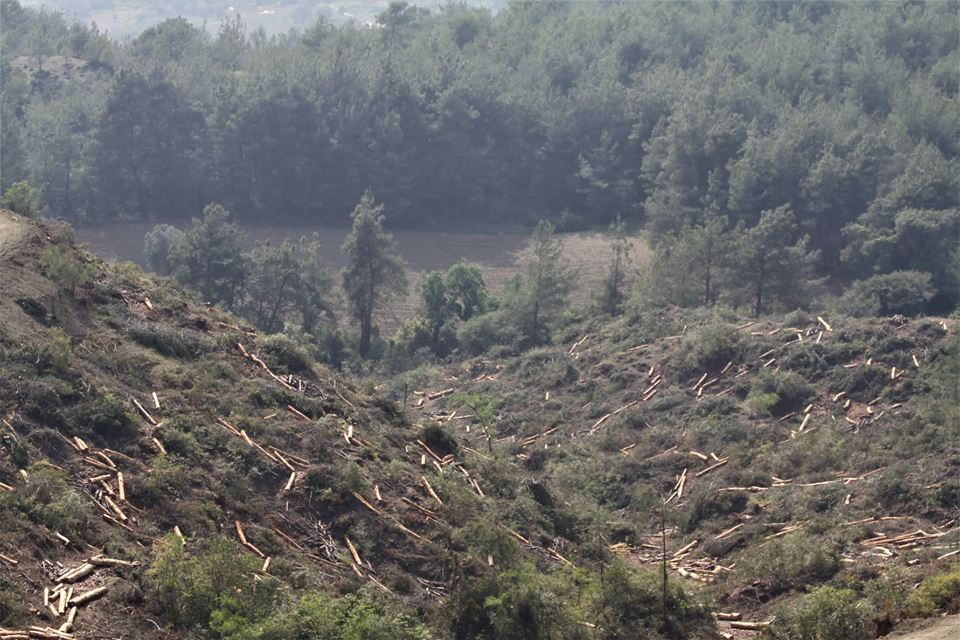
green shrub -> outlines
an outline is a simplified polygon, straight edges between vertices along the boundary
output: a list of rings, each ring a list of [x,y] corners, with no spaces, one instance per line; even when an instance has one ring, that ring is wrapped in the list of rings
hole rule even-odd
[[[930,617],[940,612],[955,613],[960,611],[960,564],[954,564],[947,572],[927,578],[910,595],[907,600],[907,613],[912,617]]]
[[[90,503],[67,483],[65,474],[57,468],[40,462],[29,467],[26,487],[16,495],[16,506],[32,520],[71,537],[79,536],[90,527],[94,519],[93,509]]]
[[[18,624],[22,615],[21,610],[21,604],[24,600],[24,594],[20,593],[15,585],[3,579],[0,579],[0,626],[11,627]]]
[[[932,283],[932,277],[930,273],[914,271],[896,271],[891,273],[879,275],[855,282],[844,292],[839,301],[838,307],[853,316],[869,316],[901,314],[912,315],[922,312],[935,293]]]
[[[515,346],[521,341],[521,335],[517,328],[510,322],[503,311],[495,311],[474,317],[460,325],[457,334],[457,339],[462,349],[469,354],[480,355],[495,346]]]
[[[200,552],[193,557],[187,556],[182,539],[172,533],[156,543],[151,563],[146,572],[148,591],[152,597],[153,605],[175,625],[186,628],[209,626],[221,631],[236,631],[267,615],[278,599],[278,584],[275,579],[261,576],[256,582],[249,577],[259,569],[260,562],[249,554],[241,553],[233,541],[223,536],[210,540]]]
[[[448,454],[456,455],[459,450],[459,446],[454,436],[437,423],[429,423],[422,428],[421,437],[426,444],[438,455],[442,457]]]
[[[791,589],[825,581],[832,577],[840,568],[839,555],[836,546],[829,542],[804,533],[798,532],[779,539],[772,540],[750,550],[740,559],[737,572],[748,581],[757,580],[765,583],[767,596],[772,597]]]
[[[214,342],[210,339],[188,330],[174,328],[169,326],[141,323],[131,327],[127,332],[133,340],[142,345],[154,349],[160,354],[180,358],[194,358],[215,348]]]
[[[739,335],[728,325],[718,321],[705,325],[687,335],[681,340],[675,356],[673,366],[682,377],[700,376],[705,371],[714,372],[718,371],[731,361],[737,361],[741,354]]]
[[[71,291],[92,279],[95,273],[94,266],[83,261],[64,244],[53,244],[44,249],[40,256],[39,262],[44,274],[52,280],[60,285],[64,290]]]
[[[814,389],[802,376],[791,371],[774,371],[766,369],[754,378],[748,398],[752,406],[759,412],[765,411],[773,415],[779,415],[799,410],[814,396]]]
[[[41,193],[40,189],[31,187],[27,181],[19,181],[12,184],[4,191],[2,202],[3,206],[10,210],[30,218],[37,218],[41,213]]]
[[[171,225],[159,224],[145,234],[143,254],[149,268],[158,274],[164,276],[171,275],[174,266],[171,258],[177,247],[185,241],[185,233]]]
[[[284,334],[274,334],[260,340],[260,356],[278,373],[306,373],[312,370],[313,363],[309,355],[293,340]]]
[[[866,628],[867,616],[856,595],[852,590],[824,586],[804,598],[799,605],[781,611],[777,616],[775,623],[770,627],[768,636],[776,640],[866,640],[871,637]]]
[[[136,419],[129,410],[127,404],[111,394],[96,396],[76,406],[73,412],[73,421],[79,426],[91,429],[96,434],[109,442],[116,442],[133,438],[138,434],[138,427]]]
[[[432,637],[428,630],[409,616],[393,610],[381,596],[368,593],[353,594],[337,598],[316,592],[311,592],[300,598],[295,604],[273,614],[262,623],[237,632],[223,634],[230,640],[282,640],[314,638],[336,640],[430,640]]]

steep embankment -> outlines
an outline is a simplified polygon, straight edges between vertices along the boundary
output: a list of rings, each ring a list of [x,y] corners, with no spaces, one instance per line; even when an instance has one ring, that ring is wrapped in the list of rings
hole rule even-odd
[[[389,391],[398,399],[410,388],[418,389],[411,402],[425,417],[445,423],[463,444],[488,452],[482,422],[488,422],[493,436],[490,451],[529,480],[534,500],[552,507],[554,522],[515,524],[524,536],[538,526],[570,538],[568,522],[577,522],[611,554],[654,569],[660,561],[660,501],[665,499],[667,555],[673,579],[715,601],[717,609],[763,625],[776,616],[786,626],[810,589],[829,584],[844,591],[830,605],[852,607],[823,619],[861,615],[870,637],[886,632],[901,617],[932,613],[920,602],[927,590],[913,591],[926,577],[948,570],[960,548],[957,514],[960,509],[957,322],[947,318],[821,318],[803,313],[754,320],[718,315],[671,312],[612,322],[592,320],[566,330],[558,345],[519,354],[510,351],[404,374]],[[723,631],[752,636],[721,621]]]
[[[225,314],[200,307],[173,283],[158,282],[122,266],[107,266],[72,246],[66,230],[0,212],[0,626],[26,629],[29,625],[72,632],[78,638],[179,636],[182,628],[220,621],[228,614],[254,617],[254,595],[265,592],[277,604],[315,588],[340,593],[371,589],[410,612],[431,611],[459,576],[482,574],[488,563],[451,539],[451,531],[481,513],[482,458],[456,448],[439,433],[411,425],[396,403],[368,395],[313,363],[282,337],[263,338]],[[233,539],[237,556],[225,565],[200,565],[205,595],[195,595],[184,586],[189,565],[177,560],[184,554],[214,563],[217,535]],[[254,567],[221,592],[213,566],[232,571],[235,566]],[[525,553],[534,562],[562,564],[557,551],[540,546]],[[226,614],[201,609],[222,607]]]

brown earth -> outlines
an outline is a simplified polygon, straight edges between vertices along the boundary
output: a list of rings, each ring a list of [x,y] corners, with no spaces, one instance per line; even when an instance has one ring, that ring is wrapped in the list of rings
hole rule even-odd
[[[885,637],[894,640],[954,640],[960,637],[960,615],[951,615],[938,620],[922,629],[895,633]]]

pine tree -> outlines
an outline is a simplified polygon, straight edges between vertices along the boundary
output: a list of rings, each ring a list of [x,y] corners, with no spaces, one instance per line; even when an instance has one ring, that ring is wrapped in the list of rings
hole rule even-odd
[[[762,211],[759,224],[749,229],[739,227],[735,234],[735,280],[739,285],[744,301],[749,300],[755,316],[759,316],[772,299],[784,305],[796,305],[804,302],[810,285],[816,283],[811,278],[811,272],[820,252],[807,250],[808,238],[804,236],[796,239],[798,233],[794,215],[788,204],[772,210]]]
[[[353,226],[340,249],[347,256],[348,264],[342,274],[343,286],[351,312],[360,327],[359,353],[363,358],[369,355],[373,331],[373,313],[391,296],[405,292],[407,283],[402,261],[394,253],[394,243],[391,235],[383,231],[384,211],[383,204],[376,204],[372,193],[368,189],[352,213]]]

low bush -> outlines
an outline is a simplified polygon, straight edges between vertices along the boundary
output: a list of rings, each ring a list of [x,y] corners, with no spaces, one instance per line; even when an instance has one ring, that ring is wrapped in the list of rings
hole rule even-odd
[[[854,282],[843,294],[838,302],[838,308],[853,316],[871,316],[899,314],[910,315],[922,312],[935,293],[930,273],[916,271],[897,271],[876,276]]]
[[[313,362],[310,357],[294,340],[283,334],[274,334],[266,337],[259,341],[260,355],[277,373],[295,373],[300,374],[312,371]]]
[[[284,640],[302,638],[357,640],[429,640],[433,637],[426,628],[408,615],[397,612],[382,597],[365,592],[344,596],[339,598],[316,592],[312,592],[303,596],[292,605],[277,612],[259,624],[222,635],[230,640]]]
[[[741,347],[738,334],[729,325],[719,322],[712,322],[701,327],[683,338],[673,360],[673,368],[684,378],[700,375],[704,372],[717,372],[729,362],[739,360],[741,353]]]
[[[768,635],[775,640],[866,640],[871,637],[866,630],[867,614],[854,591],[826,586],[816,590],[804,598],[799,605],[785,608],[778,614],[774,625],[770,627]]]
[[[794,533],[783,538],[772,540],[750,550],[739,561],[737,572],[747,581],[756,580],[766,584],[766,596],[773,597],[789,590],[822,582],[829,579],[839,570],[840,564],[838,551],[835,545],[804,533]]]
[[[163,325],[141,323],[131,327],[128,331],[129,336],[139,344],[153,349],[163,355],[181,358],[195,358],[216,348],[213,340],[189,330],[175,328]]]
[[[184,628],[201,627],[212,627],[222,635],[229,636],[247,627],[253,622],[266,616],[278,600],[278,585],[277,580],[266,575],[255,581],[249,579],[260,567],[259,560],[248,554],[240,553],[235,543],[227,538],[219,537],[210,540],[200,552],[190,557],[186,552],[183,541],[172,533],[155,544],[151,563],[146,572],[147,586],[154,607],[176,626]]]
[[[940,612],[957,613],[960,609],[960,564],[954,564],[948,571],[925,579],[910,595],[907,600],[907,614],[913,617],[930,617]]]
[[[773,415],[780,415],[793,411],[800,410],[814,396],[814,389],[803,377],[792,371],[773,371],[766,369],[754,378],[748,398],[751,404],[756,411]]]

